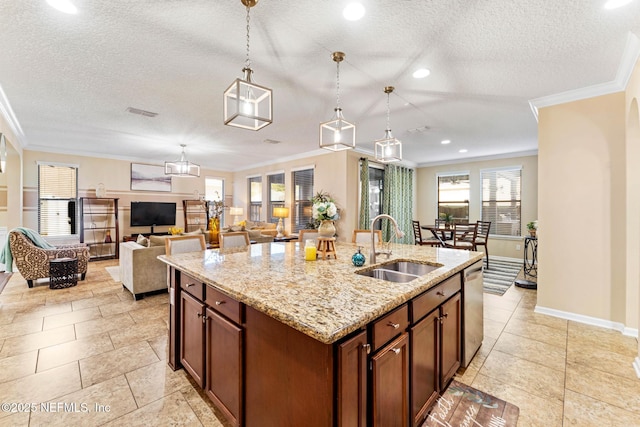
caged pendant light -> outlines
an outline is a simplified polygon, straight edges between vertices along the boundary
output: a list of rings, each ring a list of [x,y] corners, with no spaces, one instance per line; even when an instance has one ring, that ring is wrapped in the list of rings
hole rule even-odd
[[[181,143],[182,152],[179,160],[173,161],[165,162],[165,175],[169,175],[179,177],[200,177],[200,166],[196,164],[190,162],[186,160],[185,149],[186,145]]]
[[[402,142],[392,136],[390,125],[390,115],[389,98],[394,89],[394,86],[385,86],[384,91],[387,95],[387,127],[384,138],[375,141],[375,160],[384,163],[389,163],[403,160],[402,159]]]
[[[332,59],[336,62],[337,66],[336,105],[334,117],[330,121],[324,122],[320,124],[320,136],[319,147],[333,151],[340,151],[355,148],[356,130],[355,125],[345,120],[342,114],[342,110],[340,106],[340,97],[339,93],[340,85],[340,63],[345,57],[345,53],[341,52],[332,52]]]
[[[224,117],[224,124],[227,125],[252,130],[258,130],[272,123],[272,90],[263,86],[258,85],[252,82],[251,78],[253,72],[249,55],[250,29],[250,9],[257,4],[258,0],[241,0],[242,4],[246,6],[246,28],[247,32],[246,55],[245,65],[243,69],[243,78],[238,78],[225,90],[223,103]]]

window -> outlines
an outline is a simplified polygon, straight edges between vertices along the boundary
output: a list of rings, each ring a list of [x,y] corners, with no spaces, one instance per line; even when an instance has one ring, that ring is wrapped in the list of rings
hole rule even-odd
[[[284,207],[285,203],[285,194],[284,173],[268,175],[268,211],[267,215],[268,221],[274,223],[280,219],[273,216],[273,207]]]
[[[292,172],[293,190],[292,232],[296,233],[300,230],[308,228],[307,225],[312,222],[312,204],[310,200],[313,196],[314,169],[307,169]]]
[[[225,196],[224,191],[224,180],[220,178],[205,177],[205,199],[208,201],[224,201]],[[220,220],[221,227],[225,224],[224,219],[224,210]],[[209,213],[211,216],[211,208]]]
[[[438,217],[444,214],[450,214],[454,219],[454,223],[465,223],[469,221],[469,209],[470,187],[469,173],[464,174],[460,174],[438,175]]]
[[[78,167],[70,166],[47,164],[38,164],[38,186],[39,208],[38,213],[39,233],[44,236],[62,236],[76,234],[77,214],[77,177]]]
[[[384,180],[384,169],[369,166],[369,200],[370,204],[369,211],[369,217],[371,220],[377,216],[383,213],[383,200],[384,188],[383,184]],[[376,230],[381,228],[382,221],[378,221],[374,226]]]
[[[505,236],[521,236],[521,168],[511,168],[488,170],[481,171],[482,191],[482,209],[481,216],[483,221],[491,221],[492,224],[491,229],[493,234]]]
[[[259,177],[254,177],[248,178],[248,190],[249,198],[248,217],[250,221],[254,221],[256,222],[261,220],[262,196],[262,177],[258,176]]]

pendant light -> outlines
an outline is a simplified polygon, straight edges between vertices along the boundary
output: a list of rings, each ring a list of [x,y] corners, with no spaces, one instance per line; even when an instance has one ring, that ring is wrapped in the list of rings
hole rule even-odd
[[[246,55],[245,65],[242,70],[243,74],[243,78],[236,79],[224,92],[224,124],[227,125],[252,130],[258,130],[272,123],[272,90],[263,86],[258,85],[252,82],[251,78],[253,72],[249,55],[250,29],[250,8],[256,5],[259,0],[241,0],[242,4],[246,6],[246,28],[247,32]]]
[[[340,71],[339,67],[340,63],[345,57],[345,53],[341,52],[332,52],[332,59],[337,63],[337,76],[336,105],[334,117],[330,121],[324,122],[320,124],[320,138],[319,147],[333,151],[340,151],[355,148],[356,129],[355,125],[345,120],[342,114],[342,110],[340,106],[340,98],[339,94],[340,84]]]
[[[186,160],[185,149],[186,145],[181,143],[182,151],[180,159],[172,162],[165,162],[165,175],[169,175],[179,177],[200,177],[200,166],[196,164],[190,162]]]
[[[385,86],[384,91],[387,95],[387,128],[385,132],[385,138],[375,141],[375,160],[383,163],[389,163],[403,160],[402,159],[402,142],[392,136],[390,125],[390,115],[389,98],[394,89],[394,86]]]

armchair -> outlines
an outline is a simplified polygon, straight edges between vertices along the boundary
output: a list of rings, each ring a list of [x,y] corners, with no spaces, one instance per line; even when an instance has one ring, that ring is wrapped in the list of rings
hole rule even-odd
[[[49,277],[50,259],[70,257],[78,259],[78,272],[81,276],[81,280],[85,280],[88,265],[89,255],[89,247],[83,244],[58,246],[51,249],[46,249],[38,247],[27,237],[23,233],[16,231],[9,232],[9,245],[12,257],[15,262],[19,272],[27,281],[29,289],[33,287],[33,280]]]

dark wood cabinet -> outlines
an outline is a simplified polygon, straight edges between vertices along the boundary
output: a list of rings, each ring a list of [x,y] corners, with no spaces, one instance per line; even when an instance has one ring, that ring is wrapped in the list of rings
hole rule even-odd
[[[243,329],[209,308],[206,308],[206,385],[205,390],[207,395],[225,415],[229,422],[236,427],[242,425],[242,419],[243,407],[242,403],[243,356]]]
[[[440,386],[443,390],[454,375],[461,364],[461,358],[462,354],[461,347],[462,342],[461,337],[461,316],[462,310],[460,292],[440,306],[441,331],[440,335],[441,351],[441,371]]]
[[[372,410],[372,427],[391,427],[395,426],[404,427],[408,425],[409,379],[409,335],[405,333],[386,346],[371,358],[372,378]]]
[[[205,305],[193,297],[186,292],[181,292],[180,304],[181,310],[180,347],[180,358],[182,366],[188,371],[196,382],[200,387],[204,387],[204,378],[205,326],[203,322],[205,314]]]
[[[440,386],[439,354],[440,348],[439,341],[440,321],[439,310],[436,309],[416,324],[410,328],[411,389],[411,416],[415,427],[422,425],[429,409],[439,396]]]
[[[367,331],[362,331],[353,337],[337,345],[338,357],[338,378],[337,403],[338,421],[339,426],[365,427],[367,419],[367,359],[370,347],[367,341]]]

